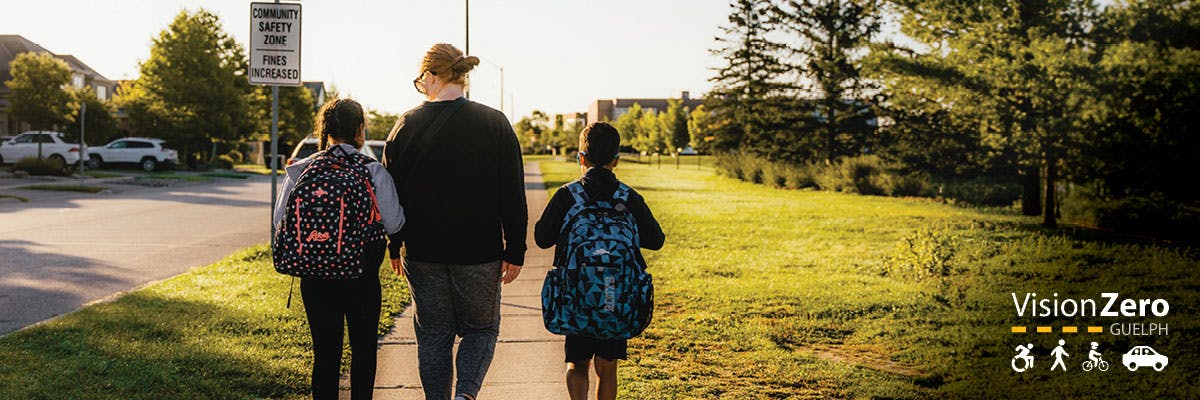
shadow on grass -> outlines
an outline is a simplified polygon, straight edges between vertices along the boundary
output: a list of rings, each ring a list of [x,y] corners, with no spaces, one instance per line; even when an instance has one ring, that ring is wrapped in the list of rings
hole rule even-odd
[[[0,398],[11,399],[201,399],[298,397],[306,393],[307,369],[303,354],[308,343],[302,320],[286,315],[262,315],[205,302],[179,299],[152,293],[135,292],[113,302],[90,307],[52,322],[12,334],[0,340]],[[282,353],[296,353],[291,359],[277,357]]]

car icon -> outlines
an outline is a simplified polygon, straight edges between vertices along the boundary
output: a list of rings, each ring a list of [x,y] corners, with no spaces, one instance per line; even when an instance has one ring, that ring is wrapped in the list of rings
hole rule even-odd
[[[1149,366],[1157,371],[1161,371],[1168,363],[1168,357],[1164,355],[1158,354],[1155,350],[1148,346],[1136,346],[1122,356],[1122,364],[1126,366],[1130,371],[1136,371],[1138,367]]]

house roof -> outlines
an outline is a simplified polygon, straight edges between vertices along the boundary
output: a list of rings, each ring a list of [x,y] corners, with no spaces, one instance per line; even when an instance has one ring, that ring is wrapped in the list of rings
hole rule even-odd
[[[74,71],[84,73],[96,81],[107,83],[112,82],[73,55],[61,55],[55,54],[41,46],[19,35],[9,34],[0,35],[0,82],[11,80],[10,63],[20,54],[28,52],[48,53],[62,59]],[[0,84],[0,92],[8,92],[7,85]]]
[[[0,82],[8,81],[12,79],[10,68],[10,64],[19,54],[29,52],[50,53],[49,51],[33,42],[26,39],[19,35],[13,35],[0,35]],[[0,85],[0,91],[7,91],[6,85]]]

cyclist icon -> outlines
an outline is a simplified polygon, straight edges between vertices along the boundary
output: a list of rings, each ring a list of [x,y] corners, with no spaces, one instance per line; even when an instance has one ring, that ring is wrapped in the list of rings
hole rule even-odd
[[[1013,370],[1019,373],[1023,372],[1033,367],[1034,357],[1030,353],[1033,347],[1032,343],[1024,345],[1018,345],[1014,350],[1018,353],[1012,358],[1011,365]]]
[[[1101,354],[1098,350],[1098,342],[1090,342],[1091,349],[1088,354],[1089,360],[1082,363],[1082,369],[1085,371],[1089,371],[1095,368],[1102,372],[1107,371],[1109,367],[1109,363],[1101,359]]]

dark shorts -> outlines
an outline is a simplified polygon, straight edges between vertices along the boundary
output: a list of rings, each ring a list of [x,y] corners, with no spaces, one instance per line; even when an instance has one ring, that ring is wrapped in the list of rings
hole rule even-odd
[[[567,335],[565,342],[565,362],[577,363],[591,360],[594,355],[608,360],[627,359],[627,341],[622,339],[608,340],[591,338],[580,336],[573,336]]]

